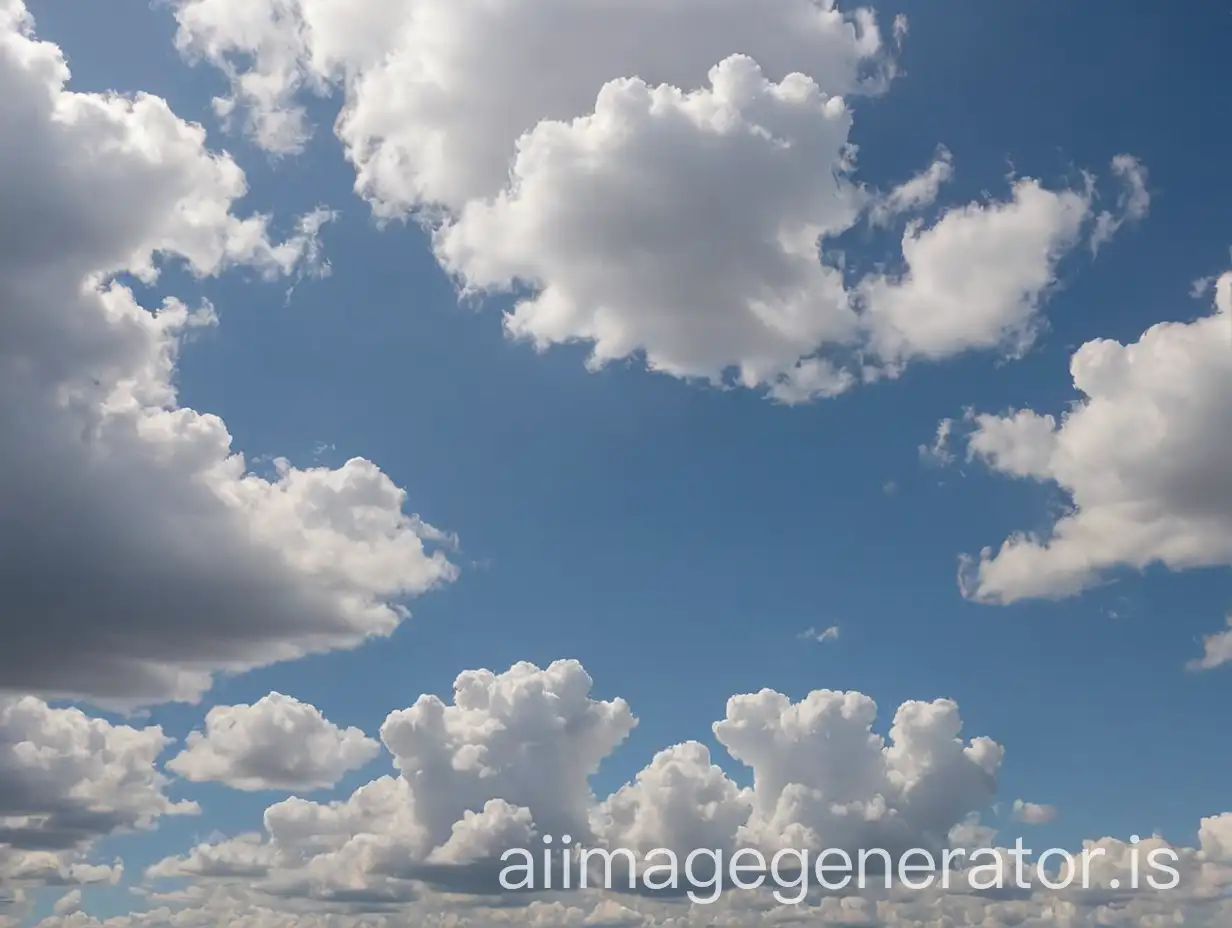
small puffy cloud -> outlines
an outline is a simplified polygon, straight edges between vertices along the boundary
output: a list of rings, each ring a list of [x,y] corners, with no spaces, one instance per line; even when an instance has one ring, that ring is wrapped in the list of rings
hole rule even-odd
[[[1150,328],[1133,345],[1102,339],[1081,346],[1069,366],[1079,400],[1059,418],[1030,410],[974,417],[968,444],[970,454],[996,472],[1055,485],[1069,497],[1071,506],[1044,537],[1016,533],[995,550],[986,548],[977,559],[965,559],[960,576],[965,594],[982,602],[1007,603],[1030,597],[1060,597],[1075,594],[1097,583],[1117,568],[1143,569],[1157,563],[1174,570],[1232,565],[1232,272],[1217,281],[1213,312],[1190,322],[1163,323]],[[1221,654],[1222,640],[1211,641],[1213,660]]]
[[[1028,410],[1020,410],[1001,416],[979,414],[970,418],[975,428],[968,437],[967,460],[981,460],[998,472],[1020,478],[1047,478],[1050,462],[1056,449],[1057,421],[1052,415],[1040,415]]]
[[[874,351],[893,369],[915,359],[941,360],[972,349],[1001,349],[1017,354],[1031,345],[1042,323],[1038,312],[1042,298],[1055,281],[1058,262],[1078,241],[1091,210],[1088,196],[1076,190],[1048,190],[1036,180],[1022,178],[1013,185],[1011,199],[1005,202],[975,203],[948,211],[931,226],[909,225],[901,241],[905,270],[898,275],[872,275],[861,282],[857,292],[865,308]]]
[[[75,708],[56,709],[35,697],[15,699],[0,698],[0,854],[5,850],[54,852],[86,848],[97,839],[116,832],[151,828],[161,816],[197,813],[195,803],[171,801],[165,793],[168,780],[157,768],[157,759],[171,740],[157,727],[137,729],[94,718]],[[19,869],[29,878],[37,869],[50,881],[72,882],[72,864],[63,856],[50,855],[22,857]],[[10,859],[6,866],[10,879],[17,879],[18,859]]]
[[[1203,652],[1202,656],[1191,661],[1188,666],[1190,670],[1210,670],[1228,663],[1232,662],[1232,615],[1229,615],[1227,622],[1228,629],[1207,635],[1203,640]]]
[[[341,729],[326,719],[317,708],[278,693],[271,693],[252,705],[215,706],[206,715],[204,733],[195,730],[186,738],[186,749],[166,763],[167,769],[193,782],[216,781],[241,790],[312,790],[332,787],[348,772],[363,766],[379,754],[380,744],[356,728]]]
[[[1026,824],[1039,825],[1046,824],[1056,819],[1059,811],[1053,806],[1028,802],[1021,799],[1015,799],[1012,809],[1014,820]]]
[[[171,297],[149,308],[119,278],[129,274],[157,289],[160,267],[179,262],[200,278],[245,265],[272,279],[320,268],[318,233],[327,213],[305,216],[287,241],[274,240],[268,216],[237,217],[232,208],[247,191],[244,174],[230,156],[207,149],[203,127],[181,120],[159,96],[78,93],[68,88],[68,68],[58,46],[35,38],[32,21],[20,0],[0,0],[0,123],[7,127],[0,153],[0,305],[0,470],[6,477],[0,508],[0,640],[0,691],[83,696],[99,702],[127,704],[198,698],[218,670],[238,670],[357,644],[392,632],[407,615],[406,600],[453,579],[457,570],[442,551],[443,535],[406,511],[406,494],[373,464],[356,457],[338,468],[299,469],[280,459],[269,476],[253,474],[220,418],[179,405],[175,384],[177,354],[188,334],[218,321],[210,306],[191,308]]]

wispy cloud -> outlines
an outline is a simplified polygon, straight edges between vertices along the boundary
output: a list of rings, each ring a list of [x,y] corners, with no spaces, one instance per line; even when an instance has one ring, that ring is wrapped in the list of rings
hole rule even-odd
[[[815,627],[811,627],[798,635],[798,639],[822,643],[834,641],[840,637],[840,626],[834,625],[819,631]]]

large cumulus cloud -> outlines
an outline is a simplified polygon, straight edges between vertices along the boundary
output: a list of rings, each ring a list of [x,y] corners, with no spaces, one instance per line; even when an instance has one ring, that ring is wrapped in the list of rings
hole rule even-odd
[[[156,287],[161,264],[178,260],[199,276],[246,264],[269,276],[308,272],[318,257],[317,233],[328,214],[311,213],[287,241],[274,242],[266,216],[238,217],[233,209],[246,190],[243,172],[229,156],[207,150],[203,128],[180,120],[159,97],[75,93],[67,87],[69,71],[57,47],[34,37],[30,18],[19,0],[0,0],[0,121],[6,128],[0,155],[0,425],[0,467],[6,487],[0,499],[0,584],[6,596],[0,619],[0,690],[80,695],[121,703],[197,697],[216,670],[238,669],[359,643],[392,631],[406,615],[405,599],[451,579],[456,571],[439,548],[443,535],[405,511],[405,494],[371,462],[356,458],[337,469],[299,469],[281,461],[269,477],[251,473],[220,419],[179,405],[173,380],[177,350],[191,329],[216,322],[210,306],[191,308],[172,298],[150,309],[116,275],[131,274]]]
[[[1072,505],[1044,536],[1017,534],[965,563],[962,578],[966,594],[981,601],[1005,603],[1030,597],[1060,597],[1079,593],[1120,568],[1144,569],[1157,563],[1173,570],[1232,565],[1232,272],[1216,282],[1212,311],[1192,321],[1160,323],[1129,345],[1103,338],[1086,343],[1073,356],[1070,368],[1078,401],[1061,416],[1025,409],[1002,414],[973,413],[966,439],[969,456],[1008,476],[1052,484],[1064,492]],[[1224,661],[1224,638],[1210,638],[1203,663],[1213,666]]]

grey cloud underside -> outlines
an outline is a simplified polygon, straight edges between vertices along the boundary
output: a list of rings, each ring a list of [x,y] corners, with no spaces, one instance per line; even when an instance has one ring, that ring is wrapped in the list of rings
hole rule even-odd
[[[156,268],[164,261],[181,261],[202,277],[242,264],[270,278],[319,270],[317,233],[327,215],[307,215],[286,241],[272,242],[266,216],[236,217],[230,207],[246,190],[243,174],[230,158],[205,149],[203,129],[179,120],[159,97],[77,94],[65,88],[68,72],[56,46],[37,40],[20,2],[0,2],[0,119],[7,139],[0,152],[0,428],[7,438],[0,446],[0,583],[6,598],[0,617],[0,691],[74,694],[122,704],[197,697],[212,674],[360,643],[393,630],[405,615],[404,600],[454,578],[438,532],[403,511],[404,495],[373,465],[357,458],[338,470],[300,470],[282,463],[268,479],[248,473],[220,419],[178,406],[172,379],[180,343],[191,330],[217,321],[209,306],[192,310],[171,298],[149,310],[112,278],[126,272],[158,288]]]

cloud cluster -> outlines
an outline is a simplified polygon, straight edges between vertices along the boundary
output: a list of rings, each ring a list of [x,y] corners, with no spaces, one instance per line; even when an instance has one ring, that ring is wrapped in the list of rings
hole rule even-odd
[[[913,219],[884,268],[850,283],[835,241],[864,217],[883,227],[930,207],[954,169],[949,151],[940,147],[933,165],[883,195],[858,183],[850,136],[854,99],[886,90],[897,69],[872,10],[839,11],[831,0],[653,0],[625,5],[602,0],[536,0],[515,4],[452,0],[360,1],[342,10],[325,0],[175,0],[181,50],[222,68],[233,88],[219,109],[243,117],[255,141],[274,152],[298,151],[310,131],[301,95],[339,89],[344,99],[334,129],[356,171],[356,188],[381,218],[414,216],[432,228],[437,257],[467,294],[515,294],[505,331],[540,348],[578,341],[591,346],[591,367],[637,356],[651,369],[679,377],[764,390],[785,403],[839,394],[864,379],[896,375],[910,360],[940,360],[970,350],[1022,351],[1042,324],[1037,312],[1065,256],[1087,233],[1101,244],[1149,208],[1144,171],[1131,156],[1118,156],[1111,168],[1125,191],[1114,209],[1094,215],[1094,187],[1052,190],[1031,179],[1016,180],[1006,201],[964,204],[929,225]]]
[[[6,477],[0,504],[0,582],[7,599],[0,625],[0,690],[82,696],[114,704],[196,698],[217,670],[237,670],[358,643],[391,632],[406,615],[405,599],[452,579],[456,570],[441,550],[442,534],[404,511],[405,495],[371,462],[356,458],[337,469],[299,469],[282,460],[267,477],[251,472],[219,418],[179,405],[173,381],[178,349],[194,329],[217,321],[210,306],[191,308],[170,296],[152,310],[141,303],[133,281],[154,289],[163,265],[178,261],[199,277],[246,265],[269,277],[308,272],[320,258],[316,234],[329,215],[318,210],[301,220],[289,240],[275,242],[266,216],[238,217],[232,210],[246,191],[244,174],[230,157],[206,149],[204,129],[179,119],[159,97],[77,93],[67,88],[69,71],[57,46],[34,38],[32,21],[20,0],[0,0],[0,123],[7,127],[0,151],[0,306],[0,470]]]
[[[1072,505],[1043,538],[1020,533],[964,562],[961,578],[965,594],[982,602],[1007,603],[1030,597],[1060,597],[1075,594],[1099,582],[1119,567],[1141,570],[1156,563],[1173,570],[1232,565],[1232,272],[1216,281],[1213,311],[1193,321],[1162,323],[1149,329],[1132,345],[1101,338],[1079,347],[1069,366],[1078,400],[1060,417],[1027,409],[1003,414],[973,414],[966,440],[968,456],[1007,476],[1052,484],[1064,492]],[[1222,639],[1208,641],[1207,663],[1221,663]]]
[[[409,708],[390,713],[380,736],[401,775],[380,777],[343,800],[323,804],[292,797],[267,809],[264,832],[205,845],[156,865],[150,876],[253,881],[272,897],[379,904],[414,899],[417,883],[455,892],[493,891],[500,853],[544,835],[569,835],[580,845],[645,852],[663,846],[684,856],[696,848],[758,847],[771,856],[779,848],[942,847],[968,815],[990,806],[1004,751],[987,737],[963,741],[958,706],[947,700],[905,703],[895,714],[886,738],[874,731],[878,706],[864,694],[816,691],[797,703],[772,690],[733,697],[712,732],[731,757],[752,771],[752,787],[740,787],[697,741],[662,750],[632,781],[605,798],[593,796],[588,780],[637,723],[625,700],[597,700],[591,695],[592,681],[577,661],[560,661],[544,669],[521,663],[500,674],[473,670],[457,677],[452,703],[426,695]]]

